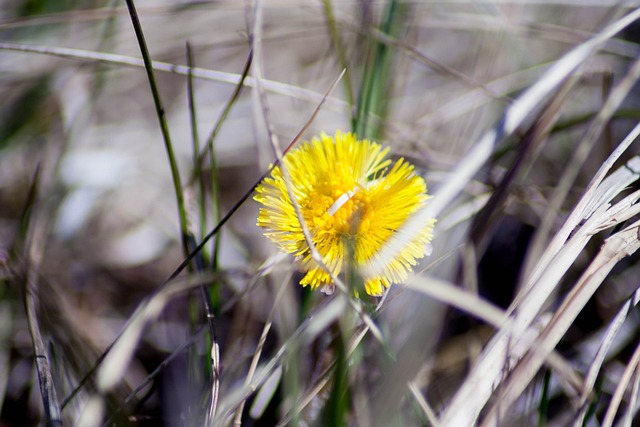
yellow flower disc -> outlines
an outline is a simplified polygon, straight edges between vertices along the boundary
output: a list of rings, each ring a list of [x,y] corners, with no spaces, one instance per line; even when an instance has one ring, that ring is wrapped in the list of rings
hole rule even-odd
[[[312,241],[332,275],[338,276],[350,262],[357,272],[368,263],[374,262],[381,247],[411,215],[421,208],[429,197],[424,180],[414,172],[414,167],[400,158],[393,166],[391,160],[385,158],[389,149],[368,140],[357,140],[354,134],[337,131],[334,138],[325,134],[302,143],[284,157],[284,166],[290,178],[294,196],[311,235]],[[313,289],[332,286],[331,274],[313,261],[280,167],[275,167],[272,172],[256,189],[255,200],[262,204],[256,224],[265,229],[265,235],[282,250],[295,256],[301,269],[307,273],[300,283]],[[419,258],[424,257],[431,239],[434,219],[419,229],[396,258],[386,263],[382,273],[374,277],[364,277],[366,293],[380,296],[390,284],[404,281]]]

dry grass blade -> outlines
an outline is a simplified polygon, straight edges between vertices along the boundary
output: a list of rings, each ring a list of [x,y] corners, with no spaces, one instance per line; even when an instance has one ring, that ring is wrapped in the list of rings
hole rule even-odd
[[[579,396],[580,398],[578,405],[580,411],[574,423],[574,427],[579,427],[584,425],[588,407],[587,405],[589,397],[593,390],[596,380],[606,356],[613,342],[623,323],[629,314],[631,309],[637,305],[640,300],[640,289],[638,289],[630,299],[624,303],[616,315],[610,322],[609,326],[595,355],[587,373],[583,386]]]
[[[430,426],[435,427],[439,427],[439,423],[435,412],[427,402],[417,386],[414,382],[410,382],[408,386],[410,392],[422,410],[424,415],[428,421]]]
[[[538,258],[539,248],[543,246],[546,241],[548,233],[556,217],[554,212],[558,211],[567,194],[573,185],[583,163],[597,142],[599,137],[615,112],[634,86],[640,77],[640,60],[636,60],[632,65],[626,75],[615,88],[589,127],[573,153],[559,181],[551,200],[551,205],[543,219],[529,254],[530,262]],[[637,135],[635,128],[628,137],[620,145],[594,178],[587,190],[587,194],[597,185],[607,171],[604,167],[606,165],[612,165],[617,158],[635,138],[630,135]],[[583,202],[590,201],[590,206],[580,206],[575,210],[576,214],[565,222],[565,231],[572,224],[577,225],[576,218],[584,218],[589,216],[589,211],[583,212],[579,209],[595,209],[599,204],[598,200],[583,198]],[[557,234],[552,244],[555,248],[561,243]],[[548,258],[554,255],[552,251],[546,251],[544,256]],[[537,264],[539,269],[541,264]]]
[[[638,406],[638,397],[640,394],[640,371],[636,360],[636,367],[634,375],[632,387],[630,393],[631,395],[626,409],[618,425],[623,426],[632,425],[633,420],[639,409]]]
[[[503,207],[511,189],[520,175],[522,175],[528,160],[533,156],[535,152],[539,152],[541,147],[548,139],[549,133],[563,111],[563,107],[569,95],[578,81],[577,77],[567,81],[550,100],[540,116],[518,142],[517,155],[510,167],[487,203],[474,219],[471,231],[470,237],[479,253],[484,253],[489,237],[493,235],[497,222],[498,213],[503,211]]]
[[[548,355],[562,338],[579,313],[601,284],[615,265],[621,260],[635,253],[640,247],[640,240],[637,235],[640,228],[640,220],[610,237],[606,240],[599,253],[584,273],[553,316],[552,320],[526,355],[521,359],[513,370],[500,390],[497,402],[493,407],[483,425],[488,426],[497,425],[499,419],[503,419],[500,413],[509,407],[529,383]]]
[[[531,278],[535,279],[538,271],[546,267],[550,259],[554,257],[559,248],[574,229],[583,219],[591,215],[594,210],[603,203],[608,202],[612,197],[610,193],[618,194],[614,188],[608,191],[602,192],[598,198],[589,196],[599,188],[606,175],[614,164],[620,157],[638,137],[640,134],[640,123],[635,126],[602,165],[587,187],[584,195],[576,207],[571,213],[563,225],[545,251],[541,259],[537,264],[537,269],[531,274]],[[614,178],[611,182],[618,182]]]
[[[577,228],[581,222],[588,220],[592,221],[597,211],[607,209],[607,204],[630,184],[637,180],[637,176],[640,171],[640,159],[636,157],[630,160],[625,167],[619,169],[603,180],[603,175],[613,163],[613,160],[622,154],[622,150],[615,150],[600,170],[583,196],[571,213],[550,244],[545,252],[540,258],[535,268],[527,280],[524,289],[520,292],[513,305],[525,304],[524,299],[531,301],[533,292],[541,298],[546,298],[547,293],[539,290],[533,290],[534,285],[540,282],[544,274],[549,272],[553,263],[557,261],[560,252],[565,251],[567,245],[575,240],[570,238],[571,234],[575,237]],[[639,123],[620,146],[625,149],[640,135],[640,125]],[[631,209],[626,209],[628,205],[624,201],[618,204],[618,208],[623,207],[627,213],[632,213]],[[591,232],[598,232],[605,223],[601,221]],[[617,215],[611,215],[609,219],[615,219]],[[585,235],[583,237],[589,238],[591,236]]]
[[[605,223],[611,221],[620,210],[614,206],[610,211],[607,204],[603,204],[597,209],[563,246],[539,277],[528,287],[530,291],[521,296],[513,305],[512,322],[501,328],[488,345],[462,387],[458,392],[451,404],[445,411],[441,419],[445,425],[468,425],[472,423],[491,396],[495,384],[499,382],[504,374],[505,361],[509,360],[509,349],[517,344],[519,336],[529,328],[546,300],[559,281],[597,230]],[[628,184],[637,180],[640,169],[640,157],[635,157],[609,177],[592,193],[584,196],[608,201],[615,196],[610,189],[615,188],[620,193]],[[623,203],[629,210],[634,208]],[[544,358],[539,362],[543,364]]]
[[[106,409],[106,404],[104,400],[101,396],[93,396],[84,406],[81,414],[77,421],[76,426],[79,427],[93,427],[101,425],[102,421],[103,415]]]
[[[130,56],[69,48],[48,46],[38,46],[15,43],[0,42],[0,50],[5,50],[19,52],[36,53],[74,59],[105,63],[115,65],[122,65],[139,68],[144,68],[144,61]],[[196,78],[210,80],[237,86],[242,79],[241,74],[218,71],[197,67],[191,69],[187,66],[158,61],[152,61],[151,66],[154,71],[187,76],[191,73]],[[274,93],[315,103],[320,102],[323,98],[322,94],[311,90],[276,81],[265,79],[262,83],[265,89]],[[329,98],[328,101],[332,108],[344,108],[347,104],[335,98]],[[246,77],[245,84],[250,87],[256,87],[256,81],[251,77]]]
[[[407,288],[423,294],[457,308],[471,314],[476,317],[497,328],[503,327],[508,318],[503,311],[485,300],[452,284],[437,279],[433,277],[421,276],[415,276],[406,283]]]
[[[640,9],[636,9],[619,20],[612,23],[591,39],[579,45],[555,63],[535,85],[514,102],[505,118],[504,129],[507,134],[511,134],[525,122],[536,116],[540,108],[556,89],[572,74],[606,42],[635,21],[640,17]]]
[[[638,373],[637,373],[640,363],[640,344],[638,344],[635,349],[633,355],[627,364],[609,405],[604,419],[602,423],[602,427],[611,427],[613,423],[620,404],[623,398],[625,391],[635,372],[637,382]],[[633,401],[638,397],[634,395],[630,400],[629,405],[629,414],[631,414],[635,411]],[[622,420],[622,425],[631,425],[631,417],[626,420]],[[640,223],[638,223],[636,227],[640,227]],[[638,246],[640,246],[640,242],[639,240]],[[633,389],[637,389],[636,385]]]
[[[14,244],[14,261],[25,258],[20,262],[24,263],[20,278],[22,282],[24,303],[29,333],[32,341],[35,366],[38,377],[45,421],[48,426],[62,426],[62,421],[60,407],[50,365],[41,331],[37,313],[37,307],[39,294],[38,273],[42,260],[44,249],[43,243],[45,227],[39,222],[43,217],[40,211],[40,194],[42,182],[41,168],[37,167],[27,197],[21,220],[21,233]]]
[[[39,380],[46,422],[48,426],[62,426],[61,415],[54,382],[52,376],[46,351],[38,323],[35,306],[35,296],[37,285],[36,273],[29,273],[26,286],[25,299],[25,307],[29,326],[29,330],[33,341],[35,364]]]
[[[263,386],[259,389],[249,411],[250,418],[259,419],[265,411],[273,399],[276,392],[282,380],[283,370],[281,366],[277,368],[265,382]]]

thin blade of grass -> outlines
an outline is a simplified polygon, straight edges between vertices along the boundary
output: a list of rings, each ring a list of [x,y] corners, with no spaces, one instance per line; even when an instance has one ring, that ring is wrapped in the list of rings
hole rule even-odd
[[[258,391],[249,411],[249,416],[254,419],[259,419],[265,411],[267,407],[272,401],[278,386],[279,386],[282,379],[283,372],[282,367],[277,367],[264,384]]]
[[[390,68],[393,53],[389,46],[383,43],[375,42],[368,36],[365,44],[369,47],[363,72],[363,76],[359,92],[354,131],[358,137],[378,140],[382,133],[382,125],[388,104],[385,100],[389,99],[391,87],[389,78]],[[384,34],[390,34],[397,31],[400,16],[404,7],[396,0],[391,0],[387,5],[382,20],[380,32]]]
[[[625,367],[623,374],[619,381],[614,393],[608,406],[602,425],[604,427],[610,427],[612,426],[620,404],[629,383],[632,379],[633,373],[639,369],[640,361],[640,342],[636,347],[630,359]],[[631,424],[630,419],[628,423],[623,421],[622,424],[630,426]],[[630,409],[629,414],[633,413],[636,409]],[[638,397],[633,396],[630,403]],[[635,226],[640,228],[640,222]],[[636,407],[634,405],[630,405],[630,408]],[[636,372],[636,377],[640,376]],[[636,239],[640,240],[637,236]]]
[[[554,315],[551,321],[527,354],[520,360],[503,385],[496,403],[491,409],[483,425],[488,426],[495,425],[498,419],[502,419],[501,412],[509,407],[529,383],[548,355],[562,338],[575,319],[615,265],[621,260],[631,255],[640,248],[640,240],[637,235],[640,228],[639,220],[607,239],[598,254],[565,299]]]
[[[639,409],[637,404],[640,393],[640,369],[638,369],[638,364],[636,360],[636,366],[635,370],[634,375],[632,387],[630,393],[630,397],[625,412],[622,417],[618,424],[620,427],[633,425],[633,420]]]
[[[339,333],[334,345],[335,356],[334,357],[335,367],[332,373],[331,389],[328,398],[321,410],[320,421],[322,425],[329,425],[337,427],[342,427],[346,426],[348,408],[351,404],[350,399],[350,384],[348,378],[348,373],[347,358],[345,344],[340,333]]]
[[[241,79],[236,86],[232,95],[223,110],[215,125],[210,133],[203,151],[198,157],[197,162],[200,169],[202,168],[202,162],[208,152],[209,155],[211,192],[210,196],[213,208],[212,215],[213,223],[216,224],[220,222],[222,208],[221,205],[221,199],[218,164],[214,143],[217,136],[231,110],[239,98],[252,63],[252,52],[250,50],[241,75]],[[208,299],[212,309],[212,314],[219,311],[221,300],[219,286],[214,285],[210,287],[208,294]],[[212,244],[212,248],[211,265],[214,272],[218,270],[221,237],[221,233],[217,233]],[[204,186],[201,184],[201,189],[204,199]],[[200,237],[204,239],[205,234],[203,229]]]
[[[589,408],[588,400],[593,391],[599,373],[606,356],[614,341],[615,337],[620,330],[625,320],[630,313],[631,309],[637,305],[640,300],[640,288],[634,292],[632,297],[624,303],[616,315],[609,323],[607,330],[595,355],[585,378],[583,386],[580,393],[578,405],[580,409],[574,423],[574,427],[578,427],[585,425],[587,413]]]
[[[138,41],[153,99],[169,162],[178,210],[182,244],[185,254],[189,254],[188,238],[189,234],[184,197],[180,176],[166,117],[166,111],[156,81],[151,57],[145,39],[143,30],[133,0],[126,0],[127,5],[136,36]]]
[[[538,427],[544,427],[547,425],[547,421],[549,405],[550,395],[549,390],[550,392],[551,371],[547,370],[544,375],[540,396],[540,400],[538,408]]]
[[[445,281],[426,276],[415,276],[408,281],[406,285],[407,288],[425,295],[470,314],[497,328],[503,327],[508,318],[502,310],[475,294],[464,290]]]
[[[602,223],[612,218],[606,215],[608,206],[606,204],[597,209],[574,236],[566,242],[543,273],[530,288],[533,292],[512,305],[512,321],[501,328],[488,345],[462,387],[457,393],[452,403],[445,411],[441,420],[445,425],[456,425],[472,423],[491,396],[495,384],[500,382],[504,375],[504,364],[508,357],[509,348],[513,346],[512,340],[516,340],[531,324],[551,292],[588,242],[595,231]],[[615,178],[615,182],[601,186],[589,197],[600,197],[603,193],[612,198],[615,194],[609,193],[609,187],[614,186],[620,193],[629,183],[638,179],[638,174],[632,171],[640,168],[633,166],[634,162],[640,162],[640,158],[636,157],[630,161],[630,166],[624,166],[607,179]],[[466,410],[460,409],[461,404]]]
[[[232,95],[223,109],[220,116],[216,122],[207,139],[203,151],[199,154],[198,161],[201,167],[206,155],[214,156],[214,142],[216,137],[221,129],[224,122],[241,94],[246,82],[249,77],[249,73],[253,59],[253,51],[250,51],[248,55],[239,80],[236,85]],[[326,96],[324,96],[322,102],[326,101]],[[210,160],[214,161],[215,159],[210,157]]]
[[[640,78],[640,60],[636,60],[632,65],[626,75],[614,89],[590,126],[574,151],[565,168],[551,199],[550,206],[538,229],[525,263],[525,271],[531,271],[531,267],[540,257],[541,248],[545,245],[549,233],[561,206],[579,173],[584,162],[615,112]],[[589,185],[587,192],[597,186],[597,177],[603,177],[606,171],[600,172]],[[568,228],[569,224],[577,225],[579,218],[571,217],[566,223]],[[614,153],[621,153],[625,151],[626,140]],[[559,243],[559,237],[557,233],[551,244],[556,248]],[[542,263],[535,263],[537,270],[532,273],[534,278]],[[544,256],[548,257],[553,256],[553,251],[545,251]],[[631,145],[635,137],[627,143]],[[579,212],[582,205],[575,209]],[[581,199],[585,202],[590,199]],[[580,215],[586,216],[580,211]]]
[[[193,72],[194,65],[194,61],[191,43],[187,41],[186,46],[186,55],[187,65],[189,68],[189,72],[187,76],[187,90],[188,100],[189,120],[191,131],[194,169],[192,181],[198,181],[198,212],[199,234],[200,240],[206,233],[206,201],[201,169],[203,164],[199,161],[200,145],[200,140],[198,127],[197,112],[195,100],[195,92]],[[203,251],[203,257],[206,261],[206,251]]]
[[[428,421],[431,427],[439,427],[439,423],[436,414],[434,410],[428,403],[420,391],[418,387],[413,381],[408,384],[409,391],[422,411],[425,417]]]
[[[38,166],[34,175],[27,197],[25,206],[20,223],[20,231],[12,250],[14,260],[25,256],[26,262],[24,266],[26,269],[23,274],[24,303],[29,331],[32,341],[35,367],[38,377],[45,421],[46,426],[62,426],[61,412],[44,342],[41,333],[36,309],[38,294],[38,271],[41,255],[34,255],[33,250],[40,254],[44,248],[34,247],[28,237],[31,232],[31,223],[39,194],[40,176],[40,167]]]
[[[518,142],[518,146],[513,148],[517,154],[512,163],[485,206],[474,218],[471,228],[470,237],[477,249],[478,253],[482,256],[490,238],[504,209],[511,188],[520,177],[524,175],[527,162],[541,147],[548,139],[549,134],[553,126],[563,112],[563,106],[571,91],[579,80],[575,78],[567,81],[552,98],[540,116],[532,126]]]
[[[138,68],[145,68],[144,60],[124,55],[53,46],[37,46],[25,44],[0,42],[0,50],[4,50],[27,53],[36,53],[72,59],[94,62],[101,62],[114,65],[123,65]],[[316,104],[324,98],[323,94],[307,89],[272,80],[265,79],[262,83],[265,89],[270,92],[302,100]],[[238,74],[212,70],[197,67],[191,70],[195,78],[210,80],[228,84],[237,85],[243,77]],[[190,70],[188,66],[158,61],[151,61],[152,70],[173,74],[188,76]],[[330,97],[326,99],[332,108],[342,110],[349,107],[345,102],[336,98]],[[249,75],[245,80],[245,84],[250,87],[255,87],[256,81]]]

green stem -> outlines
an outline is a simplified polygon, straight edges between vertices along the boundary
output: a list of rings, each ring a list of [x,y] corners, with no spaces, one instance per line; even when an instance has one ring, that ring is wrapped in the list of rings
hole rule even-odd
[[[154,101],[155,107],[170,165],[174,187],[178,208],[183,248],[185,254],[189,254],[188,247],[188,233],[187,220],[182,186],[176,159],[170,135],[164,107],[160,95],[153,70],[153,66],[144,36],[141,25],[133,0],[126,0],[126,2],[141,52]]]
[[[188,100],[190,121],[192,137],[194,173],[194,179],[191,183],[198,181],[196,186],[198,195],[198,205],[199,227],[198,234],[200,240],[206,233],[207,226],[206,219],[206,200],[205,187],[202,174],[202,165],[199,154],[200,150],[199,132],[197,122],[197,114],[195,101],[193,72],[194,66],[193,55],[191,45],[188,41],[186,44],[186,58],[189,69],[187,81]],[[203,251],[203,256],[204,264],[208,265],[206,251]]]
[[[387,100],[389,96],[389,70],[391,63],[390,49],[386,44],[379,42],[373,43],[368,33],[366,39],[368,55],[365,62],[365,68],[362,82],[360,88],[356,121],[354,128],[355,132],[359,137],[376,139],[380,138],[382,118],[387,108]],[[380,28],[382,33],[391,35],[398,15],[398,0],[393,0],[388,5],[385,15],[385,19]]]
[[[548,410],[550,397],[549,392],[549,388],[551,376],[551,371],[547,370],[544,375],[540,400],[539,407],[539,412],[538,427],[545,427],[547,423]]]

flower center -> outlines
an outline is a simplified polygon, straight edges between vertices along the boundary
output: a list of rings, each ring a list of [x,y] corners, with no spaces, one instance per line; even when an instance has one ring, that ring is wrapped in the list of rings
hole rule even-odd
[[[370,213],[369,198],[365,190],[352,180],[338,184],[334,182],[330,183],[321,183],[311,194],[304,210],[305,221],[312,226],[314,234],[327,232],[336,237],[352,237],[368,228]]]

